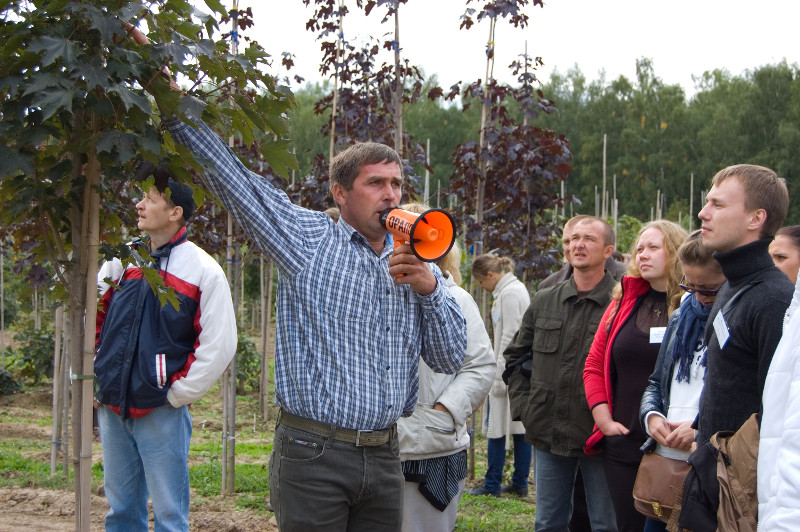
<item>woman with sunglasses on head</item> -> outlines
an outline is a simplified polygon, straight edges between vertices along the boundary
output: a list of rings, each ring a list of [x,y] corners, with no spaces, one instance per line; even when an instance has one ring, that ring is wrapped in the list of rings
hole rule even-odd
[[[687,237],[686,231],[677,224],[666,220],[657,220],[644,225],[632,250],[633,260],[628,266],[628,273],[614,291],[612,301],[600,322],[585,363],[583,378],[586,397],[597,428],[587,439],[585,453],[592,454],[602,451],[604,471],[614,507],[619,532],[642,532],[645,523],[644,516],[636,511],[631,492],[642,455],[640,448],[648,438],[640,424],[639,409],[642,395],[655,365],[670,313],[678,307],[682,292],[679,286],[682,274],[677,254],[678,249]]]
[[[702,245],[701,231],[694,231],[677,252],[684,274],[680,286],[686,293],[679,308],[672,315],[660,349],[655,368],[641,401],[640,418],[642,426],[650,437],[644,446],[647,453],[655,447],[654,452],[668,458],[686,460],[696,433],[692,425],[698,413],[700,396],[703,389],[706,369],[704,335],[705,326],[719,288],[726,280],[717,261],[712,256],[712,251]],[[653,532],[667,529],[665,523],[648,518],[644,532]]]

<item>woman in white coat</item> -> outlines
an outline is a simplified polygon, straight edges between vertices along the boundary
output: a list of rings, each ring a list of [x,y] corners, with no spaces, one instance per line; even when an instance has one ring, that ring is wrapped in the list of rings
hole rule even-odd
[[[461,252],[457,242],[445,257],[437,261],[449,290],[462,309],[467,323],[467,349],[462,367],[453,375],[435,373],[421,358],[419,368],[419,396],[413,415],[398,420],[400,455],[405,478],[402,528],[403,532],[451,532],[455,526],[459,501],[465,486],[467,471],[466,451],[471,443],[467,427],[468,418],[481,404],[489,392],[495,373],[495,360],[490,340],[475,302],[468,292],[458,286],[461,282],[460,268]],[[403,205],[404,210],[421,213],[429,209],[419,204]]]
[[[766,379],[762,400],[763,413],[760,431],[757,471],[758,515],[758,529],[771,532],[792,532],[800,530],[800,308],[800,280],[798,280],[792,301],[783,324],[783,335],[772,359]]]
[[[527,497],[532,448],[524,439],[525,429],[521,422],[511,420],[510,403],[506,386],[502,379],[505,363],[503,352],[518,330],[523,316],[531,302],[528,290],[514,275],[515,264],[511,259],[490,253],[475,257],[471,273],[482,289],[491,292],[493,296],[492,313],[494,352],[497,364],[496,374],[489,396],[487,437],[488,441],[487,458],[488,464],[484,484],[469,491],[470,494],[499,496],[501,492],[510,492]],[[507,436],[513,437],[514,457],[514,470],[511,484],[502,486],[502,477],[506,453]]]

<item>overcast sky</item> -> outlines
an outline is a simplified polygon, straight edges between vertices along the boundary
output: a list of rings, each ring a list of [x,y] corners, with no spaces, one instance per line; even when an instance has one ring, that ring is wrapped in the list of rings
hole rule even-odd
[[[598,79],[602,70],[610,81],[621,75],[634,79],[636,58],[644,57],[653,59],[655,74],[668,84],[681,84],[690,96],[695,91],[692,76],[723,67],[733,74],[786,59],[789,64],[800,63],[800,40],[797,25],[800,20],[800,2],[794,0],[677,0],[656,2],[647,0],[548,0],[543,8],[528,6],[530,26],[522,31],[503,21],[497,23],[495,77],[510,82],[507,66],[524,52],[526,40],[530,56],[542,56],[545,66],[537,72],[540,79],[547,80],[554,69],[562,73],[577,64],[588,80]],[[445,88],[458,81],[471,82],[485,76],[485,49],[489,29],[487,21],[475,25],[469,30],[458,30],[459,19],[465,8],[465,0],[410,0],[400,8],[400,39],[403,57],[424,70],[427,75],[437,74],[441,85]],[[314,34],[305,30],[305,23],[314,12],[300,0],[240,0],[240,10],[251,6],[256,26],[245,32],[277,58],[285,50],[295,54],[296,68],[292,71],[310,81],[322,81],[317,71],[321,53]],[[381,37],[394,29],[393,23],[381,24],[382,12],[363,17],[360,11],[351,6],[351,13],[344,20],[345,39],[358,43],[370,36]]]

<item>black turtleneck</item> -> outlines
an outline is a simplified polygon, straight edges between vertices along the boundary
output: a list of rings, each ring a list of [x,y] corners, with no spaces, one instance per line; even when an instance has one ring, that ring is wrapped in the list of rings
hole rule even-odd
[[[704,390],[701,400],[698,431],[698,443],[704,443],[716,432],[724,430],[736,431],[753,413],[761,411],[761,397],[769,365],[782,333],[783,318],[791,299],[794,287],[785,274],[775,267],[768,253],[768,247],[772,239],[766,238],[714,255],[727,279],[719,292],[706,325],[707,353],[707,370]],[[714,328],[714,319],[728,301],[747,283],[758,283],[755,287],[742,294],[724,315],[730,337],[722,347]]]

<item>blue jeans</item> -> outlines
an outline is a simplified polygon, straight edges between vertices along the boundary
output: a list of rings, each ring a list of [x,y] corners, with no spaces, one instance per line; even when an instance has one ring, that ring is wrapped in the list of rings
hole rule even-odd
[[[662,532],[666,531],[666,523],[650,518],[646,518],[644,532]]]
[[[592,530],[596,532],[604,531],[613,532],[617,530],[615,513],[604,472],[602,458],[598,456],[563,457],[534,447],[534,474],[536,489],[536,502],[535,531],[540,532],[567,532],[573,508],[573,492],[578,466],[581,471],[585,488],[588,512]]]
[[[485,478],[485,485],[488,490],[495,493],[499,493],[501,488],[503,471],[506,457],[505,437],[489,438],[487,448],[487,472]],[[512,485],[516,488],[528,488],[528,478],[530,471],[532,446],[524,440],[524,434],[513,434],[514,470],[512,476]]]
[[[187,406],[176,408],[167,405],[157,408],[141,418],[123,419],[105,406],[98,407],[98,417],[103,454],[104,482],[105,493],[110,506],[105,522],[106,531],[148,531],[148,493],[152,499],[156,531],[188,531],[189,499],[188,453],[192,430],[191,419]]]

